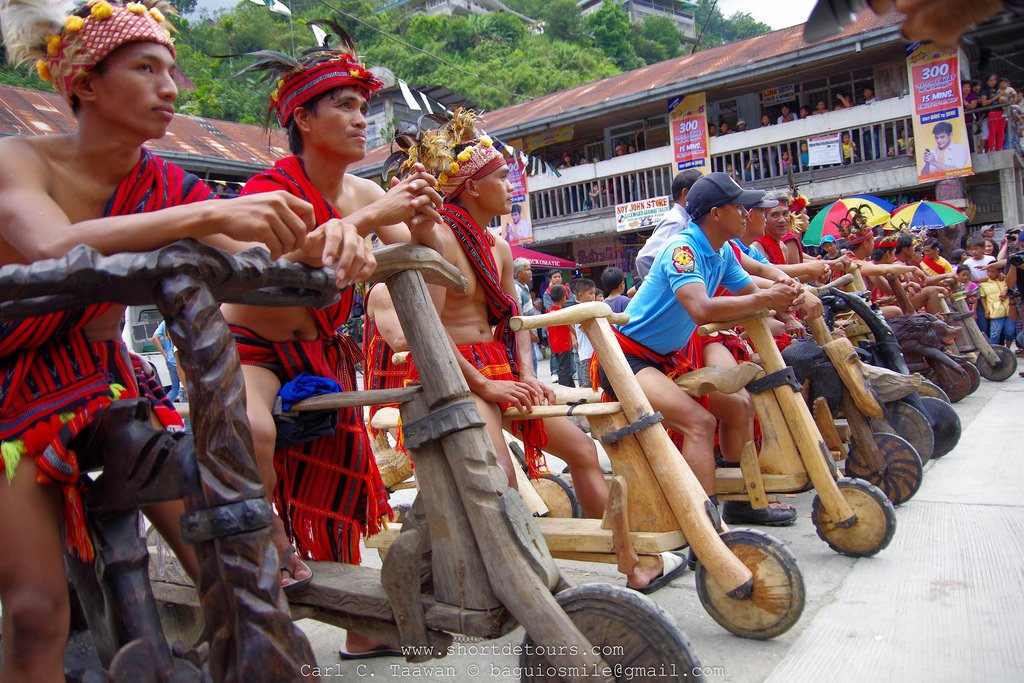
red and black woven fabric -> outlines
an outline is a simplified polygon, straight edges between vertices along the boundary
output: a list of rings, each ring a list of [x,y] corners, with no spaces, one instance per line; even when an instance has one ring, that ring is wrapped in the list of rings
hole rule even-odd
[[[766,257],[773,265],[783,265],[787,263],[781,247],[780,243],[770,236],[766,234],[754,240],[756,243],[761,245],[764,249]]]
[[[487,308],[488,322],[493,328],[494,339],[505,348],[509,366],[514,374],[518,377],[516,349],[516,335],[510,327],[510,318],[519,314],[518,306],[514,297],[502,289],[497,266],[491,248],[495,243],[495,238],[489,231],[479,226],[466,210],[456,204],[445,204],[441,212],[441,216],[458,240],[473,269],[478,281],[484,289]]]
[[[111,309],[113,304],[98,304],[79,309],[61,311],[18,321],[0,323],[0,439],[3,456],[2,466],[10,480],[21,457],[35,457],[39,482],[61,485],[67,544],[71,552],[89,562],[95,553],[85,527],[84,511],[78,487],[80,475],[76,455],[67,446],[97,411],[115,399],[140,396],[135,373],[123,342],[119,340],[97,342],[88,340],[83,331],[86,325]],[[214,193],[197,178],[143,149],[140,161],[120,183],[104,208],[105,217],[149,212],[211,198]],[[154,406],[162,405],[154,394]]]
[[[492,342],[480,342],[457,346],[458,350],[487,380],[498,380],[511,381],[518,380],[518,375],[513,372],[507,360],[505,348],[498,341]],[[547,433],[542,420],[531,419],[512,421],[510,431],[523,442],[529,476],[532,480],[549,473],[542,450],[547,444]],[[419,381],[419,374],[411,355],[408,383]],[[512,405],[502,401],[498,406],[503,411]]]
[[[292,447],[277,449],[273,460],[278,479],[274,501],[292,541],[304,559],[360,563],[359,538],[377,533],[381,527],[381,520],[391,515],[387,497],[368,439],[361,408],[339,409],[339,426],[334,435]],[[349,319],[355,292],[351,287],[345,289],[339,302],[323,309],[308,308],[318,330],[317,340],[276,343],[268,342],[252,331],[236,326],[232,326],[242,363],[271,369],[285,383],[302,372],[337,380],[345,392],[356,390],[355,365],[362,361],[362,354],[351,338],[336,332]],[[284,190],[309,202],[314,208],[317,225],[340,216],[312,184],[298,159],[293,156],[281,160],[249,181],[242,191],[243,195]]]

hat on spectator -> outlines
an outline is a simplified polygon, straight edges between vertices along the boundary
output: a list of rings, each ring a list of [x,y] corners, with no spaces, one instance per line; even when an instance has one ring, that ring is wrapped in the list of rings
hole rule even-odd
[[[821,239],[820,244],[831,243],[836,243],[836,239],[834,236],[830,235],[826,235]]]
[[[712,208],[719,207],[729,204],[737,204],[747,207],[758,206],[764,199],[764,192],[756,190],[745,190],[728,174],[720,172],[712,172],[697,180],[691,188],[687,196],[686,203],[686,210],[694,220],[699,220],[708,214]]]

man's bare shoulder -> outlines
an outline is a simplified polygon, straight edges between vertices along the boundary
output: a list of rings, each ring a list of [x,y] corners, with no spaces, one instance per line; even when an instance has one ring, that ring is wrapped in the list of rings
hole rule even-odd
[[[371,180],[350,174],[346,173],[345,180],[348,192],[354,203],[353,209],[358,209],[370,204],[384,196],[385,192],[379,185]]]
[[[35,137],[8,137],[0,140],[0,182],[7,186],[12,180],[30,180],[34,178],[44,179],[46,175],[45,171],[48,166],[61,160],[61,150],[66,148],[65,136],[39,136]]]

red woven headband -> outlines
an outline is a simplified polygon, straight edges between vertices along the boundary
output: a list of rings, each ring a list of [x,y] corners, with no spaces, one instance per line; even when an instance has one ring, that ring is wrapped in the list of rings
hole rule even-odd
[[[305,68],[301,72],[289,75],[279,82],[279,89],[271,95],[271,109],[276,110],[279,123],[283,126],[287,126],[295,110],[317,96],[334,89],[346,87],[354,87],[360,89],[368,97],[381,88],[384,83],[347,53],[336,58]]]

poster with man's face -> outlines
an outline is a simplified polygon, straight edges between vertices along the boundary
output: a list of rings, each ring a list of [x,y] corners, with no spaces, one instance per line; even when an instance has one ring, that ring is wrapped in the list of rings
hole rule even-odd
[[[524,245],[533,242],[533,235],[528,198],[527,179],[525,172],[525,168],[520,159],[516,158],[508,163],[509,173],[508,179],[513,188],[513,201],[510,214],[501,216],[501,232],[505,239],[512,245]]]

